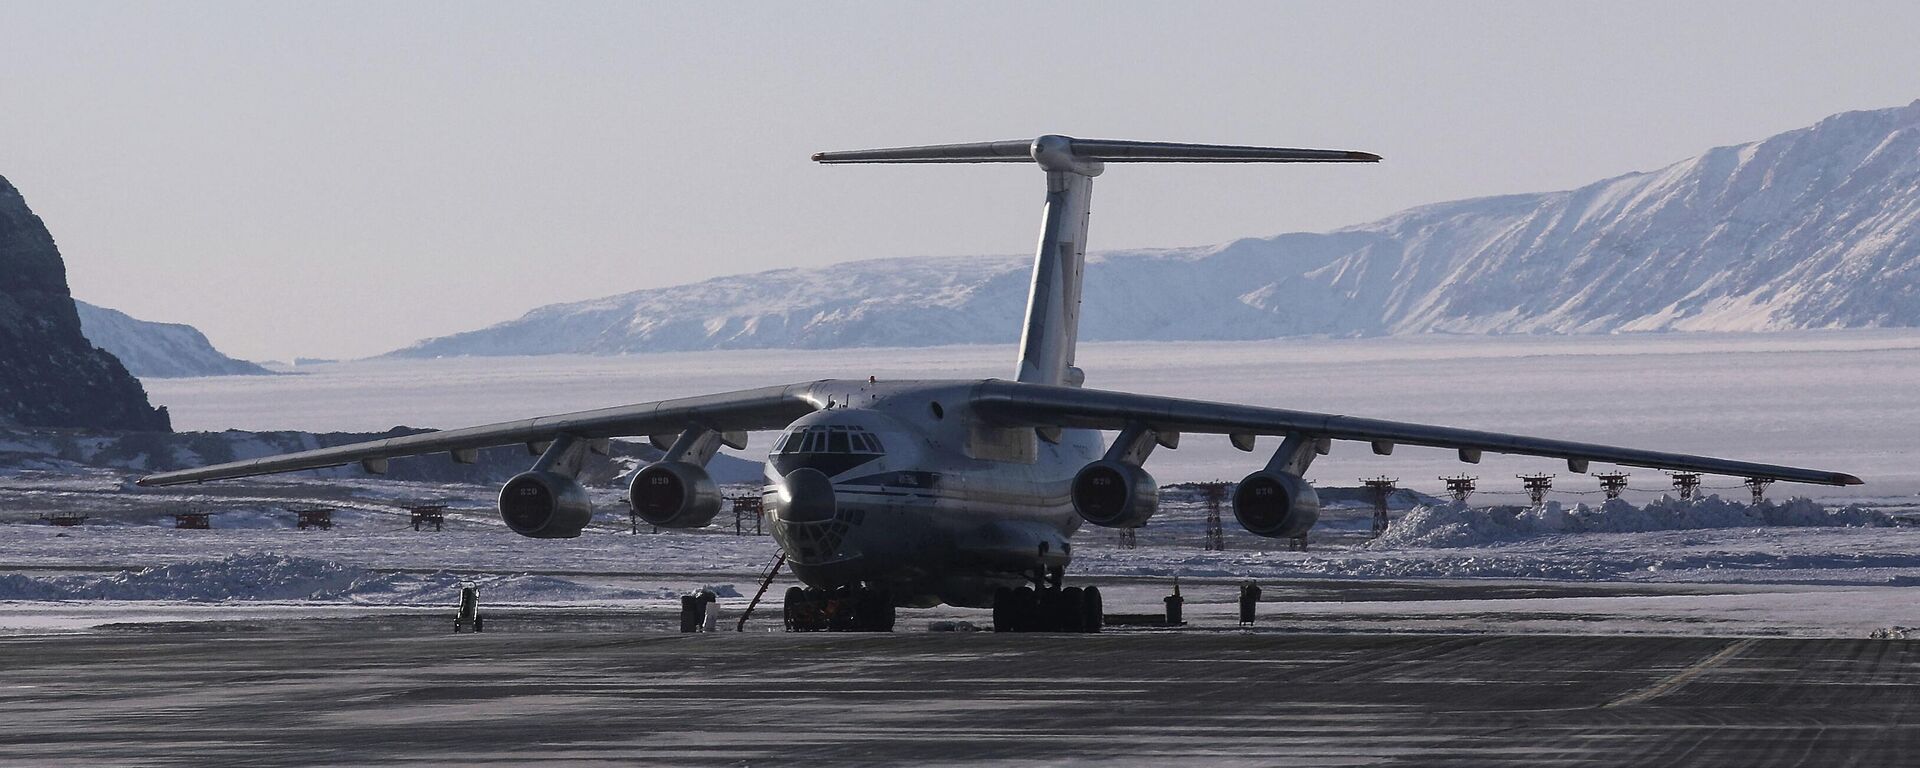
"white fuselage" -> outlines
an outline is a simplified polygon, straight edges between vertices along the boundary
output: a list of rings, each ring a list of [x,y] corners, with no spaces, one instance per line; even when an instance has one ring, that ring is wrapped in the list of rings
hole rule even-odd
[[[828,588],[860,584],[885,589],[897,604],[989,606],[995,587],[1016,586],[1050,570],[1064,568],[1072,556],[1069,538],[1082,524],[1069,496],[1074,473],[1101,455],[1101,435],[1093,430],[1061,430],[1057,442],[1044,439],[1031,427],[995,427],[979,420],[967,405],[976,381],[822,382],[816,391],[833,405],[795,421],[776,442],[767,460],[765,498],[773,533],[799,578],[813,587]],[[831,482],[831,498],[786,479],[790,472],[814,468]]]

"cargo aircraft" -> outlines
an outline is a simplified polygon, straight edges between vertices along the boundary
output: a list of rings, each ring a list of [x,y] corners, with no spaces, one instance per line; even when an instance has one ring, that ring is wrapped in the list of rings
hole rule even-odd
[[[1278,439],[1266,462],[1239,482],[1230,502],[1235,519],[1249,532],[1264,537],[1302,537],[1318,519],[1321,502],[1304,474],[1335,440],[1364,444],[1381,456],[1404,444],[1455,450],[1462,461],[1477,462],[1485,451],[1555,458],[1584,473],[1592,462],[1824,485],[1859,484],[1851,474],[1446,427],[1088,388],[1075,359],[1092,182],[1111,163],[1378,162],[1366,152],[1081,139],[1049,134],[1036,139],[819,153],[819,163],[1031,163],[1045,173],[1046,192],[1016,373],[1012,380],[824,380],[651,402],[380,440],[151,475],[138,484],[163,486],[353,464],[379,475],[393,457],[445,452],[455,462],[471,462],[482,447],[523,444],[539,458],[500,490],[497,509],[513,532],[536,538],[577,537],[593,516],[588,494],[575,478],[588,451],[604,452],[611,437],[647,436],[665,454],[632,475],[629,502],[638,517],[663,528],[703,528],[721,508],[722,496],[704,467],[722,445],[744,450],[749,432],[779,431],[765,462],[764,500],[774,538],[801,583],[785,596],[788,622],[806,628],[890,630],[899,606],[991,606],[997,631],[1099,631],[1103,615],[1098,588],[1063,586],[1075,532],[1085,523],[1112,528],[1142,527],[1157,512],[1157,485],[1144,466],[1156,448],[1175,449],[1184,435],[1223,435],[1239,450],[1255,452],[1262,437]]]

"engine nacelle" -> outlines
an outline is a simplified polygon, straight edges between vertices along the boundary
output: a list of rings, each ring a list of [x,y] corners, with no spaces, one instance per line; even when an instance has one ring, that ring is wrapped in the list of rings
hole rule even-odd
[[[1268,538],[1290,538],[1304,536],[1318,520],[1321,506],[1316,490],[1309,483],[1294,475],[1262,470],[1244,478],[1235,492],[1232,503],[1235,518],[1249,532]]]
[[[665,528],[697,528],[707,526],[720,510],[722,498],[717,486],[705,469],[689,462],[654,462],[635,473],[630,490],[630,503],[635,513],[650,524]]]
[[[1102,460],[1088,465],[1076,474],[1071,487],[1072,503],[1077,513],[1088,522],[1104,527],[1133,528],[1143,526],[1157,510],[1158,488],[1152,476],[1140,467],[1118,461]]]
[[[501,488],[498,505],[502,518],[511,529],[524,536],[535,538],[569,538],[578,536],[591,520],[592,508],[588,493],[576,480],[561,474],[544,471],[531,471],[515,476]]]

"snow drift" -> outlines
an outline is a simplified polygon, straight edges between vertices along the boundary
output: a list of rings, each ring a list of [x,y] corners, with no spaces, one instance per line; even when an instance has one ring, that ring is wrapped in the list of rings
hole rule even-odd
[[[1557,502],[1548,502],[1538,509],[1521,507],[1473,507],[1456,503],[1422,506],[1392,522],[1385,533],[1367,545],[1371,549],[1468,547],[1554,534],[1593,533],[1619,533],[1726,528],[1792,526],[1815,527],[1848,526],[1886,527],[1895,524],[1886,513],[1855,506],[1830,509],[1802,497],[1779,504],[1768,502],[1755,506],[1726,501],[1715,495],[1689,502],[1667,496],[1641,507],[1616,498],[1594,507],[1579,503],[1570,509]]]

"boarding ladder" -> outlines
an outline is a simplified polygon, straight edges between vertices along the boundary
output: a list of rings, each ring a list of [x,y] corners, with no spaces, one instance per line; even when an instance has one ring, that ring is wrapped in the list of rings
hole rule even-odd
[[[736,632],[744,632],[745,625],[760,601],[778,574],[786,559],[786,555],[783,550],[775,561],[764,573],[759,587],[749,605],[741,615],[737,623]]]

